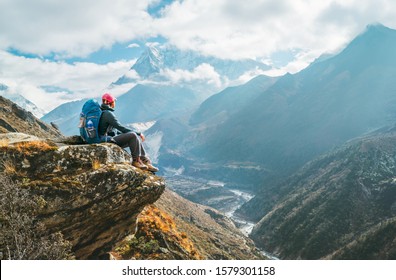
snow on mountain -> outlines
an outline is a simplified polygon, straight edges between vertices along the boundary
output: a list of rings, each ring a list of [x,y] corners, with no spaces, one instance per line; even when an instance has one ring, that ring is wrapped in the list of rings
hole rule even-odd
[[[151,121],[147,122],[141,122],[128,124],[126,125],[135,131],[144,132],[153,126],[156,122],[157,121]]]
[[[8,88],[8,86],[4,84],[1,84],[0,82],[0,91],[6,91]]]
[[[184,81],[191,81],[196,80],[200,83],[204,80],[208,80],[209,86],[211,78],[221,77],[221,86],[226,86],[243,75],[248,72],[255,72],[268,70],[270,67],[260,62],[249,59],[235,61],[218,59],[213,57],[204,56],[192,51],[184,51],[168,46],[149,46],[128,72],[116,81],[112,86],[117,86],[128,83],[135,83],[145,81],[160,83],[168,83]],[[206,66],[205,70],[210,66],[213,70],[211,75],[207,75],[208,71],[201,71],[203,65]],[[220,84],[214,83],[218,86]]]
[[[30,112],[38,118],[40,118],[46,114],[46,112],[35,104],[21,95],[19,94],[11,93],[9,92],[9,88],[8,86],[4,84],[0,84],[0,95],[12,101],[24,109]]]
[[[243,60],[239,61],[223,60],[212,57],[207,57],[191,51],[182,51],[173,47],[154,45],[149,45],[132,67],[121,77],[106,89],[118,97],[117,112],[121,121],[127,123],[154,121],[168,116],[178,111],[193,111],[203,100],[227,87],[243,75],[268,70],[269,66],[253,60]],[[74,122],[82,104],[69,103],[61,105],[42,118],[46,121],[51,121],[59,125],[62,132],[67,135],[75,133]]]
[[[147,78],[153,73],[158,73],[163,66],[164,62],[164,58],[162,54],[157,48],[153,47],[148,47],[143,54],[132,67],[131,69],[135,70],[139,75],[139,76],[143,78]]]

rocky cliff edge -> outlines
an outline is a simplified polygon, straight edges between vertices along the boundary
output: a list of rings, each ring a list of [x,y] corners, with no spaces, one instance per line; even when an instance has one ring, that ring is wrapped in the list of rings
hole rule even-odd
[[[106,143],[95,145],[67,145],[19,133],[0,134],[0,171],[6,174],[19,185],[30,190],[33,195],[37,195],[40,199],[40,212],[37,219],[44,224],[50,233],[60,231],[66,239],[72,243],[72,249],[77,259],[97,259],[110,250],[114,244],[135,230],[137,217],[146,205],[153,203],[160,197],[165,188],[165,183],[161,178],[139,170],[130,165],[131,158],[124,150],[115,145]]]

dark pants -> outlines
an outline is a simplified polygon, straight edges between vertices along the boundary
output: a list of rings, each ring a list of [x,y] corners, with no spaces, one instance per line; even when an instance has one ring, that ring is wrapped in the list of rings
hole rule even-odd
[[[135,160],[139,157],[143,157],[144,158],[146,157],[146,153],[144,147],[143,147],[141,139],[136,133],[132,132],[127,132],[129,133],[124,133],[113,137],[113,139],[116,143],[118,145],[123,148],[125,148],[129,147],[129,148],[134,161]]]

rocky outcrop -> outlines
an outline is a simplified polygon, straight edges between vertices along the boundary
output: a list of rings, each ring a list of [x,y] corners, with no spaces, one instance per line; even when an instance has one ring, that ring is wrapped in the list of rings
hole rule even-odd
[[[37,219],[44,223],[49,233],[61,231],[68,241],[72,243],[74,253],[77,259],[96,259],[111,249],[113,245],[135,230],[136,218],[145,206],[156,201],[164,191],[165,185],[161,178],[139,170],[131,166],[129,154],[119,147],[112,144],[84,145],[60,145],[49,140],[33,139],[29,136],[18,134],[1,134],[0,141],[0,156],[2,160],[0,167],[0,172],[4,172],[21,186],[30,190],[32,194],[38,196],[41,202],[41,209]],[[21,142],[20,139],[30,139]]]
[[[170,191],[163,193],[166,185],[161,178],[130,166],[131,157],[125,151],[116,145],[108,143],[93,145],[68,145],[19,133],[0,134],[0,155],[3,160],[0,165],[0,171],[5,173],[21,186],[30,190],[31,194],[40,198],[40,212],[37,219],[45,225],[49,233],[61,232],[66,240],[72,243],[74,253],[77,259],[96,259],[108,256],[108,252],[121,259],[135,258],[144,259],[258,259],[263,258],[257,250],[251,240],[243,235],[228,218],[212,208],[193,203]]]

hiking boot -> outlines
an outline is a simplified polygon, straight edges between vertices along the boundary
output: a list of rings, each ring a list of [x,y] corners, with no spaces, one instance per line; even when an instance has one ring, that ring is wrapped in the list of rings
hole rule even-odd
[[[159,170],[158,168],[154,166],[150,163],[146,163],[145,165],[146,165],[148,171],[154,172],[158,172]]]
[[[140,158],[142,163],[147,166],[148,170],[152,172],[158,172],[159,170],[159,169],[151,164],[151,160],[149,158],[145,157],[142,157]]]
[[[141,156],[140,158],[139,156],[139,159],[143,164],[148,165],[146,164],[151,164],[151,160],[147,157],[145,156]]]
[[[142,170],[148,170],[148,167],[146,165],[139,161],[134,161],[132,162],[132,166],[133,166]]]

